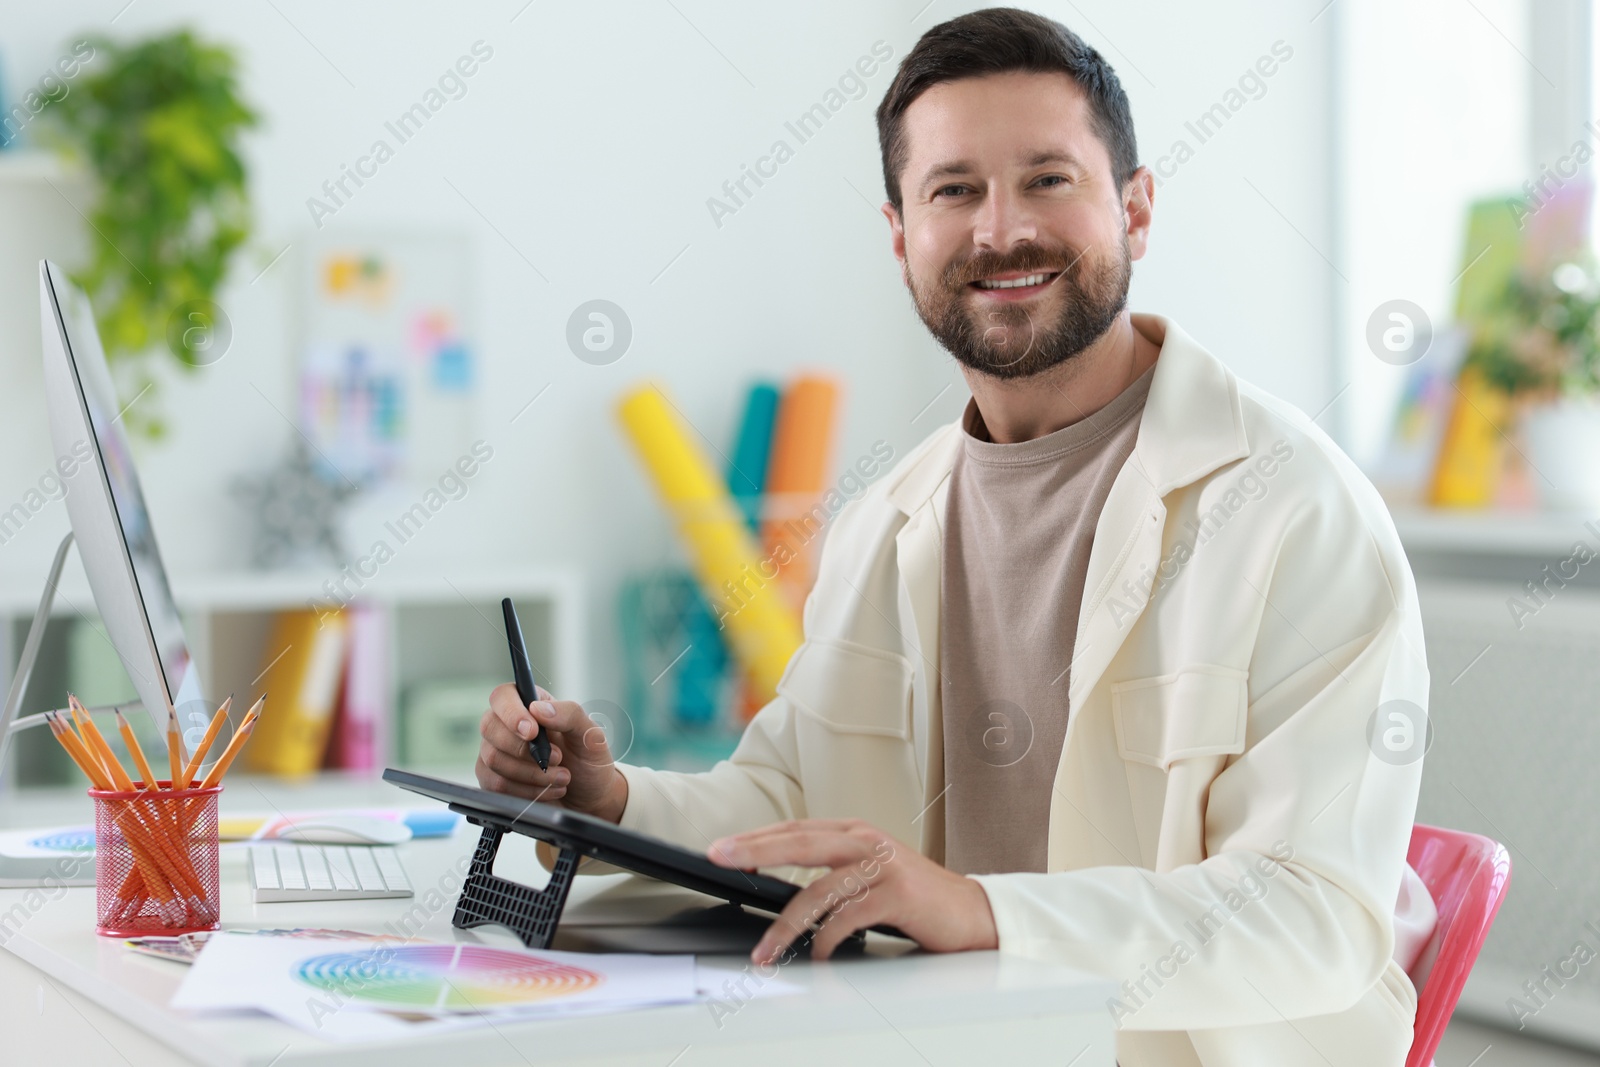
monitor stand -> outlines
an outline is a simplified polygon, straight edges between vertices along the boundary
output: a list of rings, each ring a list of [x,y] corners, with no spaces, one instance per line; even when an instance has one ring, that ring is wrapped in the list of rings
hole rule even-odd
[[[12,734],[47,724],[44,713],[17,718],[17,711],[36,662],[58,585],[74,537],[70,532],[60,542],[47,576],[45,587],[13,676],[0,717],[0,789],[3,789],[7,752]],[[61,886],[94,885],[94,852],[89,851],[36,855],[15,855],[0,851],[0,887]]]

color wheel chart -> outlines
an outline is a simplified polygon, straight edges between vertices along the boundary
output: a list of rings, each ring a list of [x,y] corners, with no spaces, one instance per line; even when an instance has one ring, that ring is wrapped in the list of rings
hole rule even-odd
[[[29,844],[33,847],[44,851],[74,854],[92,854],[95,850],[94,828],[88,828],[63,830],[29,840]]]
[[[380,1004],[390,1008],[435,1011],[471,1011],[486,1007],[537,1003],[581,993],[600,986],[604,976],[583,968],[511,951],[472,945],[415,945],[323,954],[299,962],[293,974],[302,983],[317,989]]]

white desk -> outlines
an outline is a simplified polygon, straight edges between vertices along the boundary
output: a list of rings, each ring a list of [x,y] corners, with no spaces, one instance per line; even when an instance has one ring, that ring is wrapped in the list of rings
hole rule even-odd
[[[993,953],[937,955],[908,951],[903,942],[874,935],[861,956],[824,963],[797,961],[782,968],[780,978],[806,988],[804,994],[756,999],[720,1021],[705,1003],[612,1015],[488,1027],[388,1045],[333,1044],[265,1017],[200,1018],[166,1007],[187,970],[184,966],[128,952],[118,941],[95,936],[93,888],[65,890],[15,921],[28,890],[0,890],[0,916],[12,915],[0,963],[0,1062],[21,1064],[166,1066],[175,1062],[226,1065],[380,1064],[389,1067],[430,1064],[495,1065],[569,1064],[692,1067],[714,1064],[919,1064],[1048,1063],[1108,1067],[1115,1062],[1107,983],[1071,970]],[[421,905],[430,912],[417,937],[516,946],[516,938],[497,926],[464,931],[452,928],[453,894],[428,910],[426,896],[476,843],[478,829],[467,824],[451,839],[410,842],[400,850],[417,895],[414,899],[257,905],[251,901],[243,853],[224,852],[221,893],[223,927],[303,926],[381,930]],[[226,788],[223,811],[332,806],[421,806],[425,801],[383,784],[321,783],[298,789],[241,779]],[[614,922],[623,912],[668,910],[707,898],[625,876],[580,878],[566,914],[594,923]],[[10,826],[88,822],[87,799],[67,796],[7,798],[0,822]],[[496,873],[538,885],[543,881],[529,841],[506,839]]]

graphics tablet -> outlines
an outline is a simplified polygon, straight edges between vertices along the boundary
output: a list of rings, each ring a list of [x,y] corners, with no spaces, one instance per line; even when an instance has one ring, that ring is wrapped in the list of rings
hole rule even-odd
[[[470,819],[480,819],[621,868],[735,903],[778,913],[801,888],[792,883],[754,872],[746,872],[713,864],[706,856],[588,815],[448,781],[391,768],[382,773],[385,781],[443,802]]]

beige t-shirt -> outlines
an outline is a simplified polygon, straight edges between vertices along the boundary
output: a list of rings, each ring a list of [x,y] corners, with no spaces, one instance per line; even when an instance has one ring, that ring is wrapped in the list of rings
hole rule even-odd
[[[1095,527],[1114,480],[1133,448],[1153,373],[1153,366],[1106,406],[1083,420],[1039,438],[1009,445],[992,442],[972,401],[963,416],[964,438],[952,472],[945,522],[941,617],[941,676],[946,794],[945,865],[962,874],[1045,871],[1051,792],[1067,726],[1069,668]]]

